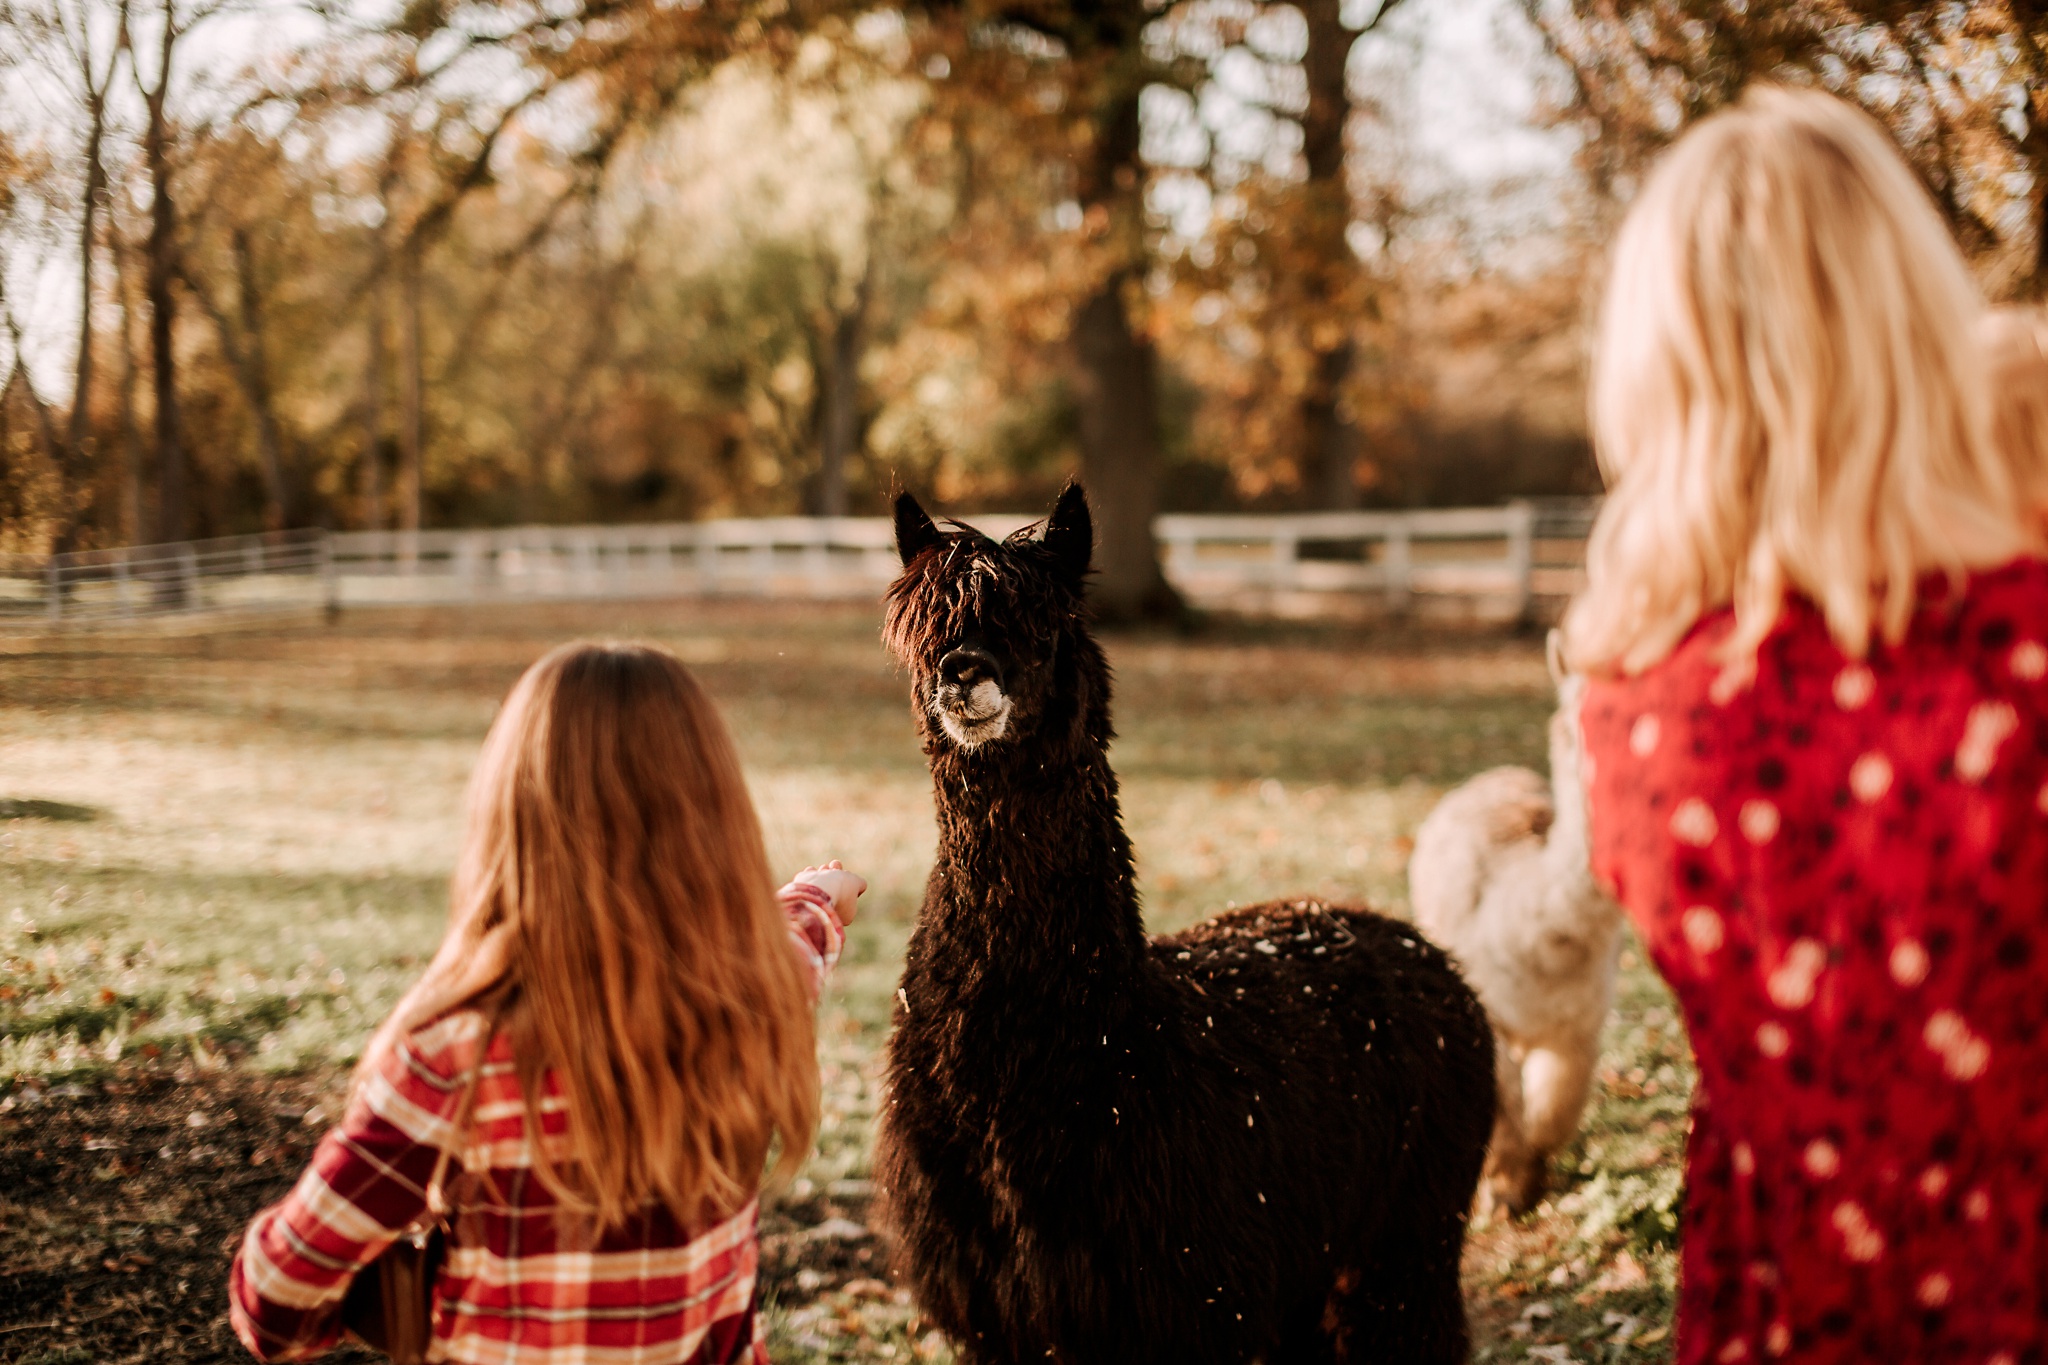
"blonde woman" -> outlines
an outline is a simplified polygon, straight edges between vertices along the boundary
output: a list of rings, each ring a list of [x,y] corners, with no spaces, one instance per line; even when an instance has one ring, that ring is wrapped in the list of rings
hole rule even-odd
[[[1583,709],[1594,858],[1683,1005],[1699,1067],[1688,1171],[1677,1355],[1680,1362],[1943,1362],[2020,1365],[2048,1352],[2048,720],[2048,567],[1992,431],[1991,398],[1975,335],[1984,306],[1933,205],[1880,128],[1846,104],[1821,94],[1763,89],[1687,133],[1648,180],[1618,240],[1597,345],[1592,416],[1610,494],[1589,549],[1590,585],[1565,622],[1571,663],[1594,674]]]
[[[1987,373],[1994,395],[1994,434],[2012,468],[2018,495],[2039,521],[2048,526],[2048,314],[2034,307],[2006,307],[1994,310],[1981,321],[1978,332]]]
[[[757,1191],[772,1151],[785,1173],[807,1152],[818,1113],[813,1001],[866,883],[832,863],[775,892],[737,755],[712,704],[673,655],[637,645],[570,645],[543,657],[515,685],[491,730],[474,776],[449,928],[436,958],[368,1045],[350,1107],[289,1196],[254,1220],[233,1266],[230,1315],[240,1339],[262,1360],[307,1359],[337,1344],[349,1282],[424,1214],[436,1169],[448,1169],[452,1214],[434,1298],[432,1360],[456,1362],[767,1362],[755,1323]]]

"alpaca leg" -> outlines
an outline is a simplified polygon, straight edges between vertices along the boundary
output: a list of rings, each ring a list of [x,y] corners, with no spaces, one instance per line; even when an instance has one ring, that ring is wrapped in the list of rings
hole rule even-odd
[[[1576,1133],[1585,1107],[1598,1054],[1597,1039],[1587,1044],[1530,1048],[1521,1066],[1521,1086],[1524,1097],[1524,1129],[1527,1142],[1543,1159],[1570,1141]]]
[[[1282,1321],[1280,1340],[1270,1358],[1274,1365],[1338,1365],[1358,1359],[1354,1352],[1358,1306],[1351,1301],[1360,1293],[1365,1278],[1361,1268],[1354,1266],[1338,1270],[1326,1296],[1307,1299],[1291,1310]]]
[[[1301,1355],[1302,1360],[1338,1362],[1342,1365],[1461,1365],[1469,1358],[1470,1340],[1460,1277],[1460,1265],[1466,1222],[1462,1207],[1453,1212],[1422,1216],[1414,1223],[1396,1217],[1371,1264],[1349,1287],[1341,1281],[1330,1297],[1322,1319],[1323,1353]]]
[[[1541,1194],[1543,1171],[1542,1155],[1533,1150],[1526,1129],[1523,1061],[1517,1049],[1503,1036],[1495,1034],[1497,1096],[1495,1122],[1478,1199],[1478,1210],[1483,1217],[1499,1209],[1518,1215],[1532,1207]]]

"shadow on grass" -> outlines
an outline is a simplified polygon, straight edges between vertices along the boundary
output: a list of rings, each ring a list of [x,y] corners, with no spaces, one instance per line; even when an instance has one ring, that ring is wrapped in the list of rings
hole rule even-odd
[[[33,798],[0,798],[0,820],[35,819],[55,821],[88,822],[98,818],[103,812],[94,807]]]

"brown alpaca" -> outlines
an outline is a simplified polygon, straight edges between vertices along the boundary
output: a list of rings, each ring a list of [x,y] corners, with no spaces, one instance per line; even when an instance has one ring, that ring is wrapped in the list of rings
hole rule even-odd
[[[1055,1361],[1076,1365],[1299,1365],[1316,1362],[1452,1365],[1468,1354],[1458,1257],[1493,1116],[1493,1045],[1482,1009],[1445,957],[1411,928],[1358,907],[1300,901],[1249,906],[1162,939],[1144,935],[1111,766],[1110,671],[1087,626],[1082,592],[1092,540],[1086,499],[1070,486],[1039,538],[1026,531],[1000,544],[964,527],[941,533],[907,494],[897,502],[897,533],[906,571],[890,592],[886,639],[912,672],[914,712],[935,780],[940,849],[901,978],[876,1169],[903,1272],[927,1315],[978,1365]]]

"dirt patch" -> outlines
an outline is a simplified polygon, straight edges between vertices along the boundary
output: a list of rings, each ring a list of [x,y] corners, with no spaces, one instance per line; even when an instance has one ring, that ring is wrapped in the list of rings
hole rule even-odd
[[[248,1358],[227,1326],[225,1293],[228,1262],[251,1213],[283,1194],[310,1154],[334,1105],[332,1084],[313,1078],[276,1079],[223,1071],[179,1077],[137,1074],[97,1085],[16,1089],[0,1115],[0,1299],[0,1361],[55,1365],[59,1362],[240,1361]],[[370,1353],[356,1352],[335,1359],[375,1360]]]

